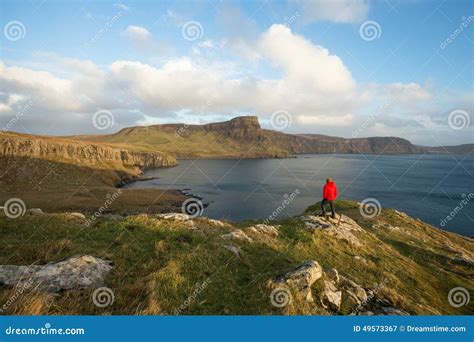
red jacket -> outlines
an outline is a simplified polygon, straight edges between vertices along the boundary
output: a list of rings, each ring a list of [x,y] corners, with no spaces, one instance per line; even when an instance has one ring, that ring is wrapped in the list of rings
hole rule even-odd
[[[332,201],[336,199],[338,194],[338,190],[336,184],[333,182],[329,182],[324,185],[323,194],[323,199],[326,199]]]

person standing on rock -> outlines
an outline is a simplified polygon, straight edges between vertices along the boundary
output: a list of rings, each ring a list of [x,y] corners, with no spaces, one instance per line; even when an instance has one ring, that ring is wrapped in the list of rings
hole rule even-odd
[[[321,207],[322,211],[321,216],[325,216],[326,213],[325,208],[326,203],[330,204],[332,214],[332,218],[335,219],[335,210],[334,203],[333,201],[337,198],[338,192],[337,186],[331,177],[330,177],[326,179],[326,184],[324,185],[323,192],[323,199],[321,203]]]

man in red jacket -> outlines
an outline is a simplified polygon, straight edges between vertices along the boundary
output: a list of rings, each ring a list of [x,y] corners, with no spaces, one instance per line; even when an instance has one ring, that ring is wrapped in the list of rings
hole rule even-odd
[[[324,185],[323,194],[323,199],[321,203],[321,207],[322,211],[321,216],[325,216],[325,204],[328,203],[330,204],[332,214],[332,218],[335,219],[335,209],[333,201],[337,198],[338,192],[337,186],[331,177],[330,177],[326,179],[326,184]]]

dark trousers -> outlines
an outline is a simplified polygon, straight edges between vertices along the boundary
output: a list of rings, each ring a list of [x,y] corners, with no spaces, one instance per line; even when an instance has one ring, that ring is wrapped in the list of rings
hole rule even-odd
[[[325,198],[324,198],[321,203],[322,215],[325,215],[325,204],[328,203],[330,204],[332,214],[332,218],[335,218],[335,207],[333,201],[328,200]]]

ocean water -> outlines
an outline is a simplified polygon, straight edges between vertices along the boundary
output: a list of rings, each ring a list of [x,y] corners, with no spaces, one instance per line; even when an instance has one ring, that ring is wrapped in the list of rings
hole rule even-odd
[[[322,199],[322,189],[327,176],[333,177],[339,188],[339,198],[361,201],[367,198],[375,198],[384,207],[395,208],[440,228],[468,236],[474,236],[474,195],[469,196],[474,190],[474,156],[428,155],[403,155],[397,156],[379,155],[300,155],[295,158],[287,159],[266,159],[250,160],[246,159],[182,160],[177,167],[147,171],[143,176],[159,178],[150,180],[131,183],[127,187],[138,188],[180,189],[201,197],[203,202],[210,205],[204,209],[203,215],[213,218],[240,221],[248,219],[263,219],[269,216],[287,199],[288,204],[284,210],[278,214],[278,218],[295,215],[302,212],[310,205]],[[462,205],[463,199],[469,203]]]

